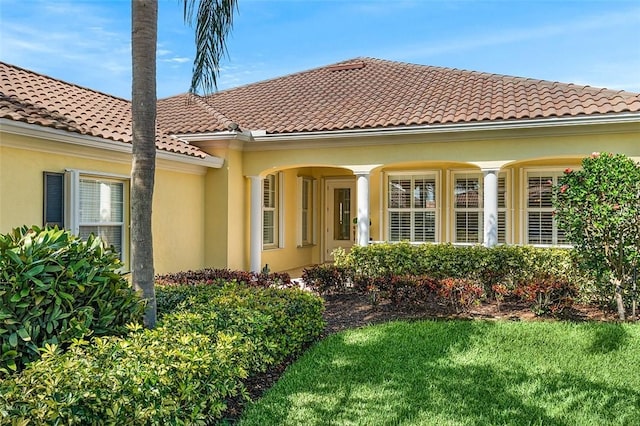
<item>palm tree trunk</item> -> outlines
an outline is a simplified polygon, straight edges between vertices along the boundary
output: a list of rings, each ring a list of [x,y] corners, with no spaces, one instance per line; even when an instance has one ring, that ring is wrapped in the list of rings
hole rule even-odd
[[[157,20],[158,5],[156,0],[132,0],[132,134],[133,154],[131,176],[131,261],[132,281],[135,289],[142,292],[142,297],[147,300],[144,323],[147,328],[154,328],[156,321],[156,304],[154,282],[153,254],[151,220],[154,183],[156,148],[155,144],[156,134],[156,66]]]

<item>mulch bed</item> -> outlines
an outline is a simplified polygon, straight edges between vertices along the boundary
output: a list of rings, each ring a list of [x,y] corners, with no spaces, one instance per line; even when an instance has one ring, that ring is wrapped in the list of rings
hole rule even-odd
[[[323,337],[338,332],[349,329],[396,320],[447,319],[468,319],[526,321],[555,320],[548,317],[538,317],[531,311],[527,305],[520,303],[506,302],[498,306],[495,302],[491,303],[486,302],[463,313],[454,313],[442,306],[421,307],[420,309],[400,308],[385,300],[376,305],[372,305],[368,296],[356,294],[324,295],[325,305],[324,317],[327,324]],[[252,400],[257,400],[279,379],[289,365],[297,359],[292,357],[280,365],[274,367],[265,373],[249,378],[245,383],[248,392]],[[559,319],[581,322],[586,321],[615,321],[617,317],[613,313],[604,311],[596,307],[584,305],[575,305],[570,309],[565,310]],[[239,418],[246,402],[239,396],[228,402],[228,408],[224,417],[225,424],[234,424]]]
[[[398,307],[393,305],[388,301],[383,301],[376,305],[372,305],[367,296],[354,294],[346,295],[329,295],[324,297],[326,310],[324,315],[327,322],[326,334],[348,329],[395,320],[438,319],[476,319],[493,320],[504,319],[516,321],[525,320],[549,320],[554,318],[536,316],[527,304],[516,302],[505,302],[499,305],[495,302],[484,302],[478,306],[473,306],[468,312],[456,313],[441,305],[434,305],[413,309],[409,307]],[[614,313],[606,312],[596,307],[587,305],[574,305],[573,307],[562,312],[558,319],[577,321],[611,321],[616,319]]]

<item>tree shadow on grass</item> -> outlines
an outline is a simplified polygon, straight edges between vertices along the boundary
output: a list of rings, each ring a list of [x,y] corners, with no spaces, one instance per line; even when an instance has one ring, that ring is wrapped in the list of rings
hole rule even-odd
[[[495,326],[492,322],[427,321],[413,324],[400,322],[381,325],[363,332],[359,330],[332,336],[307,353],[261,401],[248,409],[241,424],[318,425],[402,425],[489,424],[521,425],[538,424],[557,426],[580,424],[633,424],[629,408],[640,406],[640,390],[597,383],[578,375],[562,372],[545,372],[534,374],[511,367],[503,368],[456,361],[455,356],[474,350],[473,343]]]
[[[596,354],[606,354],[620,349],[628,343],[630,336],[626,329],[621,324],[613,323],[607,323],[593,329],[593,340],[589,348],[589,352]]]

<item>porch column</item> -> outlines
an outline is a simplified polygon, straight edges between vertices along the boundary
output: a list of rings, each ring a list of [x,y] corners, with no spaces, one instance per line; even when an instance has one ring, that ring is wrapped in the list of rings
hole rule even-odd
[[[369,171],[356,171],[357,183],[357,244],[361,246],[365,246],[369,244],[369,226],[370,222],[369,203]]]
[[[262,235],[262,178],[259,176],[249,176],[251,189],[250,198],[250,270],[253,272],[261,272]]]
[[[484,192],[484,230],[483,245],[486,247],[492,247],[496,245],[498,240],[498,169],[483,169],[484,181],[483,180]]]

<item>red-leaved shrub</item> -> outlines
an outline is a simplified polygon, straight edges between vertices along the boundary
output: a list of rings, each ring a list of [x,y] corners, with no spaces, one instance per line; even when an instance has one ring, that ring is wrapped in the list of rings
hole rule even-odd
[[[270,274],[224,269],[218,269],[207,268],[199,270],[174,273],[156,276],[155,281],[158,285],[175,285],[214,284],[233,281],[245,283],[246,285],[264,288],[274,287],[281,288],[287,288],[294,287],[296,284],[292,282],[288,273],[268,273]]]
[[[328,294],[336,294],[345,293],[353,289],[352,281],[353,275],[350,268],[340,267],[334,265],[324,264],[312,266],[304,269],[302,275],[302,280],[306,286],[310,288],[319,294],[323,295]]]
[[[517,285],[513,293],[523,301],[531,304],[531,310],[537,315],[559,315],[564,309],[572,306],[576,297],[578,296],[578,291],[577,287],[566,279],[556,277],[549,275],[544,276],[537,276],[532,279]]]
[[[438,294],[449,306],[454,308],[457,312],[466,311],[473,305],[479,303],[484,294],[483,286],[478,282],[473,280],[458,278],[446,278],[439,282]]]

